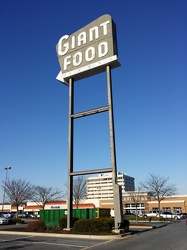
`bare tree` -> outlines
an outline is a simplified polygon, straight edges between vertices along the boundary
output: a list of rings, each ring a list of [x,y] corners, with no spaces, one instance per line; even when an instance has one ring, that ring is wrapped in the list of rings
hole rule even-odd
[[[138,213],[137,208],[140,203],[142,203],[142,202],[145,198],[145,192],[140,191],[140,189],[139,187],[137,191],[129,191],[128,193],[130,197],[131,202],[135,204],[136,212],[136,222],[138,225]]]
[[[17,215],[18,217],[18,207],[23,204],[28,200],[31,198],[33,191],[33,185],[29,184],[31,183],[21,179],[15,180],[17,179],[8,180],[10,179],[8,179],[6,183],[4,181],[3,183],[6,194],[8,200],[11,204],[12,205],[16,206]]]
[[[149,174],[148,178],[143,182],[141,182],[141,187],[145,189],[148,193],[158,201],[158,206],[159,214],[160,216],[160,202],[165,199],[165,197],[173,195],[175,195],[177,191],[176,185],[174,184],[170,184],[168,183],[169,179],[169,177],[165,177],[167,178],[158,175],[150,174]]]
[[[82,175],[83,176],[79,176],[74,179],[73,184],[73,198],[75,205],[76,203],[76,208],[78,208],[80,201],[85,199],[86,197],[86,180],[84,176]]]
[[[58,189],[51,187],[45,187],[41,186],[37,185],[39,186],[34,186],[34,190],[32,196],[32,200],[37,203],[37,204],[42,206],[43,210],[47,202],[56,201],[61,200],[63,197],[62,191],[59,189]]]
[[[75,205],[76,203],[76,208],[78,208],[80,201],[86,199],[86,180],[84,176],[83,175],[81,176],[75,177],[73,180],[73,201]],[[68,189],[68,184],[66,183],[65,185],[67,189],[66,194],[67,197]]]

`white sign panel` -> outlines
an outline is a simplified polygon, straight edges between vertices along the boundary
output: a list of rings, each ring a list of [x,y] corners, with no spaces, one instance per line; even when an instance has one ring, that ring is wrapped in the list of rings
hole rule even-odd
[[[57,79],[67,84],[69,79],[72,78],[76,81],[95,74],[102,72],[106,70],[106,65],[110,65],[112,68],[120,66],[117,56],[116,32],[115,25],[110,15],[103,15],[97,19],[81,29],[69,36],[65,35],[60,38],[56,48],[57,53],[61,70],[57,77]]]

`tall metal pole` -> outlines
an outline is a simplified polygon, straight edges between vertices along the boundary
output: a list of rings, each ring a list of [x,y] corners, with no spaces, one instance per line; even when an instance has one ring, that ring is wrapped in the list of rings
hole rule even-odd
[[[74,125],[74,121],[72,116],[74,111],[74,82],[72,78],[70,78],[69,81],[69,119],[68,138],[68,192],[67,211],[67,229],[71,229],[73,225],[72,224],[72,208],[73,190],[73,176],[69,174],[73,172],[73,139]]]
[[[6,186],[8,174],[8,170],[12,169],[10,168],[12,167],[5,167],[4,170],[6,170],[5,180],[4,187],[3,201],[2,208],[2,215],[3,217],[4,207],[5,198],[6,190]]]
[[[107,83],[108,97],[109,115],[109,125],[110,141],[110,145],[111,161],[113,172],[113,184],[117,184],[117,174],[116,157],[115,139],[114,126],[114,122],[113,109],[113,105],[112,88],[111,70],[110,65],[106,66],[107,78]]]
[[[110,151],[111,157],[113,186],[114,207],[115,221],[115,229],[118,229],[120,225],[123,221],[122,210],[122,202],[121,185],[120,187],[117,183],[117,173],[116,154],[115,140],[114,125],[113,106],[112,87],[111,72],[111,68],[108,64],[108,66],[106,66],[107,78],[108,99],[109,113],[109,122],[110,142]]]

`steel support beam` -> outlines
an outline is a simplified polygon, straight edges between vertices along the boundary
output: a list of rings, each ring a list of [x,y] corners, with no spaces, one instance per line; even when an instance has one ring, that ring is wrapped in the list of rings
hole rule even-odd
[[[69,173],[70,175],[74,176],[83,175],[94,174],[99,173],[103,173],[112,172],[112,168],[106,168],[104,169],[100,169],[90,170],[80,171]]]
[[[98,108],[86,111],[71,115],[72,118],[80,118],[81,117],[90,115],[99,113],[104,112],[109,110],[109,107],[107,106],[99,108]]]
[[[74,111],[74,82],[72,78],[70,78],[69,81],[69,118],[68,137],[68,189],[67,212],[68,210],[67,217],[67,229],[71,229],[73,225],[72,224],[72,211],[73,187],[73,176],[69,174],[73,172],[73,145],[74,139],[73,141],[74,129],[74,121],[72,117],[72,115]]]
[[[74,81],[71,77],[69,80],[69,116],[68,139],[68,192],[67,211],[68,209],[67,218],[67,230],[70,230],[72,227],[72,215],[73,193],[73,176],[99,173],[112,172],[113,186],[114,203],[115,221],[115,229],[118,229],[121,222],[123,222],[122,211],[121,188],[117,183],[117,176],[116,155],[115,140],[114,125],[113,106],[112,89],[111,70],[110,66],[106,66],[107,79],[108,101],[108,106],[106,106],[74,114]],[[75,172],[73,170],[73,159],[74,127],[74,119],[102,112],[106,112],[104,111],[108,111],[109,115],[109,124],[110,144],[111,168],[100,169],[92,170],[79,171]]]
[[[114,210],[115,218],[114,216],[115,224],[115,229],[118,229],[120,225],[123,221],[122,208],[122,202],[121,185],[120,187],[117,183],[117,172],[116,155],[115,140],[114,125],[113,106],[112,87],[111,71],[111,67],[110,66],[106,66],[107,80],[108,99],[109,113],[109,123],[110,143],[110,148],[111,162],[112,168],[113,186],[114,206]]]

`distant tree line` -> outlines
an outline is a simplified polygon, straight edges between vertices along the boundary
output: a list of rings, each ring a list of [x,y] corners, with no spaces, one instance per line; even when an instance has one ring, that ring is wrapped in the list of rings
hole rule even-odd
[[[7,182],[3,181],[3,188],[6,194],[7,203],[8,202],[12,205],[16,206],[17,215],[18,217],[18,207],[28,201],[34,201],[44,209],[45,205],[49,202],[62,200],[62,199],[66,197],[66,192],[64,192],[60,189],[52,187],[47,187],[38,185],[34,185],[32,184],[28,181],[21,179],[11,179],[13,180],[8,179]],[[84,176],[79,176],[73,180],[73,200],[76,205],[77,209],[81,200],[82,200],[86,198],[86,180]]]
[[[61,200],[66,197],[67,193],[59,189],[51,187],[46,187],[38,185],[33,185],[29,182],[25,180],[19,179],[14,179],[10,180],[8,180],[3,182],[3,187],[6,194],[7,200],[10,204],[16,206],[18,216],[18,207],[28,201],[33,201],[44,208],[47,202],[57,201]],[[129,192],[131,197],[131,201],[135,204],[137,210],[138,205],[142,200],[142,192],[143,190],[148,192],[150,196],[154,197],[154,199],[158,201],[158,209],[160,213],[160,202],[165,199],[165,197],[171,196],[176,194],[177,190],[176,185],[168,183],[169,177],[166,178],[158,175],[150,174],[145,180],[140,182],[140,186],[137,191],[133,191]],[[79,176],[73,179],[73,201],[75,205],[76,203],[76,208],[78,208],[80,201],[86,199],[86,180],[84,176]],[[65,185],[67,189],[67,184],[65,184]]]
[[[43,210],[44,208],[46,203],[53,201],[60,200],[64,197],[62,190],[56,188],[50,187],[46,187],[37,185],[33,185],[28,181],[21,179],[14,179],[10,180],[8,179],[5,184],[5,180],[3,183],[3,188],[6,194],[7,203],[8,202],[12,205],[16,206],[17,214],[18,216],[18,207],[28,201],[33,201],[42,206]]]

